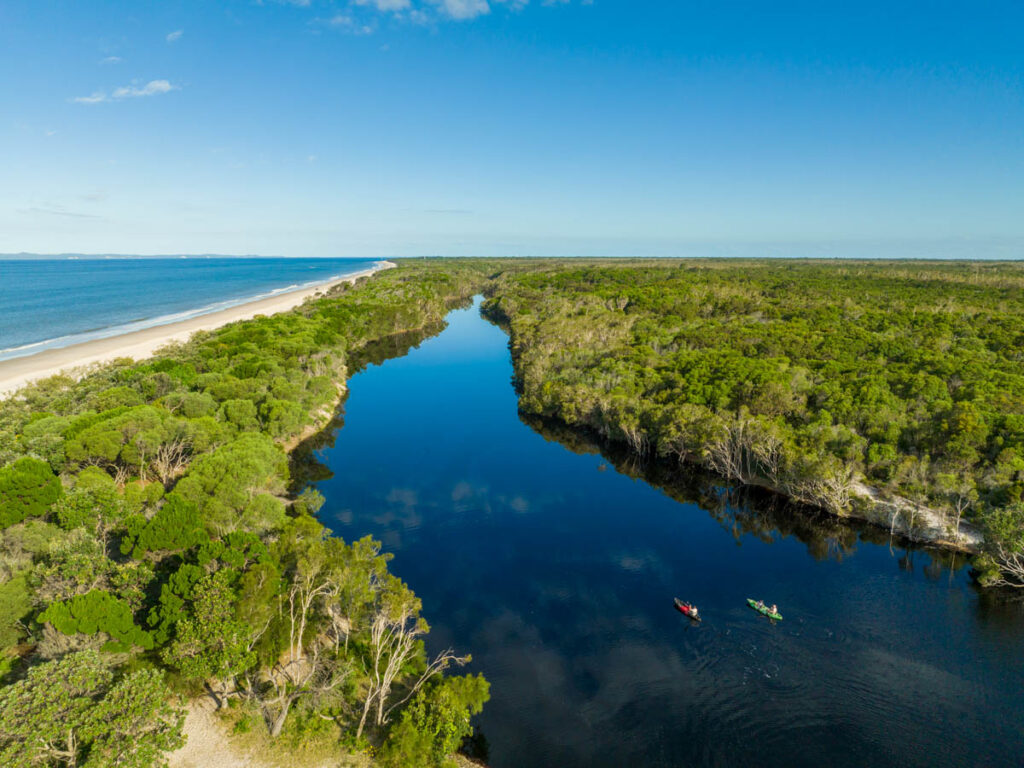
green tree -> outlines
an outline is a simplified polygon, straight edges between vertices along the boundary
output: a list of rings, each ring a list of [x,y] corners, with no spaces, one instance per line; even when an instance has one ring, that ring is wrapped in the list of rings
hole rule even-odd
[[[481,674],[441,679],[420,691],[404,711],[399,721],[391,730],[381,752],[381,760],[384,765],[395,768],[447,768],[457,765],[451,757],[459,748],[465,738],[472,735],[471,717],[480,712],[489,697],[489,684]]]
[[[299,402],[277,399],[271,399],[263,403],[260,408],[260,412],[264,428],[270,435],[276,438],[286,437],[297,433],[302,429],[307,417],[306,411]]]
[[[123,651],[134,645],[151,650],[154,645],[152,635],[134,624],[131,608],[126,602],[103,590],[93,590],[83,595],[78,595],[67,600],[55,602],[38,616],[39,623],[49,622],[60,632],[67,635],[80,634],[91,635],[102,632],[110,635],[116,641],[107,644],[104,650]]]
[[[188,615],[177,623],[175,639],[162,653],[163,662],[179,670],[185,680],[195,683],[212,682],[211,689],[218,695],[226,691],[228,681],[248,669],[255,662],[255,655],[250,648],[259,633],[236,617],[235,594],[230,584],[236,574],[226,569],[201,579],[192,590],[192,604]]]
[[[186,742],[181,733],[185,718],[183,711],[171,705],[171,692],[163,681],[163,674],[156,669],[143,669],[126,675],[99,701],[90,715],[91,723],[85,734],[92,737],[87,759],[81,768],[105,768],[110,765],[119,768],[147,768],[166,765],[165,753],[180,748]]]
[[[171,493],[162,507],[148,520],[141,516],[136,516],[128,522],[127,531],[122,540],[121,550],[124,555],[130,553],[137,558],[148,552],[173,551],[187,550],[208,540],[203,522],[195,505],[176,493]]]
[[[1024,504],[1019,503],[991,510],[984,516],[984,532],[985,540],[984,551],[976,564],[980,573],[980,579],[984,585],[1024,588]]]
[[[184,743],[181,732],[185,714],[169,705],[171,695],[157,670],[142,670],[130,673],[116,682],[113,672],[95,651],[81,651],[32,668],[24,679],[0,690],[0,763],[9,768],[34,768],[41,765],[80,766],[84,768],[146,768],[165,765],[164,752],[178,748]]]
[[[222,534],[241,528],[262,530],[281,524],[284,516],[284,506],[273,495],[284,491],[288,474],[288,457],[270,438],[263,435],[248,433],[196,460],[185,477],[180,480],[175,491],[198,508],[212,534]]]
[[[70,418],[45,414],[41,414],[41,418],[36,419],[25,426],[21,436],[21,442],[26,452],[42,458],[48,462],[55,472],[59,472],[63,469],[65,462],[64,444],[65,440],[64,434],[70,423]]]
[[[256,431],[259,427],[259,422],[256,405],[250,399],[230,399],[223,402],[219,410],[220,419],[234,426],[238,432],[247,432]]]
[[[23,620],[27,618],[32,606],[32,601],[27,579],[25,575],[20,575],[0,585],[0,650],[7,648],[18,642],[25,633]]]
[[[98,538],[104,538],[107,530],[113,525],[118,523],[124,518],[126,509],[123,500],[114,487],[91,487],[79,484],[53,505],[53,511],[60,526],[66,530],[72,530],[79,527],[85,527],[95,532]]]
[[[63,487],[47,463],[31,457],[23,457],[0,470],[0,529],[6,528],[28,517],[36,517],[44,515],[53,503],[63,496]]]
[[[171,639],[178,623],[188,616],[186,608],[193,597],[196,585],[205,577],[206,571],[197,565],[185,563],[175,571],[162,586],[157,605],[152,608],[147,617],[147,623],[153,630],[154,637],[157,644],[163,645]]]

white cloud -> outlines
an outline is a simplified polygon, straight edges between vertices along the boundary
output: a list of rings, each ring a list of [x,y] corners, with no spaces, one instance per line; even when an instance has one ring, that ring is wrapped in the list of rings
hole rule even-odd
[[[169,44],[175,42],[180,39],[183,35],[183,30],[179,29],[172,32],[166,35],[166,40]]]
[[[432,3],[439,6],[440,10],[446,15],[453,19],[460,20],[466,20],[475,18],[479,16],[488,14],[491,11],[487,0],[431,0]]]
[[[105,93],[98,91],[89,96],[75,97],[71,100],[75,103],[88,104],[93,104],[103,102],[109,100]]]
[[[358,6],[371,6],[382,12],[398,12],[410,8],[411,4],[410,0],[353,0],[353,3]]]
[[[348,30],[350,32],[357,35],[369,35],[373,33],[374,29],[371,25],[361,24],[357,24],[355,19],[347,14],[339,13],[334,16],[325,20],[317,19],[313,22],[322,22],[332,27]]]
[[[168,80],[153,80],[142,87],[128,86],[117,88],[111,96],[115,99],[120,99],[164,94],[174,90],[178,90],[178,86],[174,86]]]
[[[75,103],[86,104],[93,104],[138,97],[158,95],[181,89],[180,87],[172,84],[167,80],[152,80],[142,87],[134,86],[123,86],[116,89],[109,95],[102,91],[97,91],[89,96],[75,97],[71,100]]]
[[[64,206],[44,204],[25,208],[16,209],[17,213],[30,214],[36,214],[85,219],[96,219],[103,218],[98,215],[67,210]]]
[[[431,25],[440,19],[471,20],[491,13],[492,9],[503,8],[510,12],[520,12],[530,4],[530,0],[419,0],[348,0],[348,10],[336,13],[332,18],[315,18],[313,22],[348,29],[357,34],[371,34],[376,24],[363,25],[364,13],[392,14],[394,18],[420,25]],[[538,0],[541,6],[565,6],[573,4],[573,0]],[[296,5],[308,5],[307,0],[273,0],[275,2]],[[580,5],[591,5],[594,0],[580,0]],[[260,5],[271,0],[256,0]]]
[[[103,58],[100,63],[109,64],[113,64],[122,62],[122,57],[112,55]]]

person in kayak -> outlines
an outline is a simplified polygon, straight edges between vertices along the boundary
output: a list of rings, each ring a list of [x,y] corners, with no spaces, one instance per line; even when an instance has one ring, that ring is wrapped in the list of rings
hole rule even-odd
[[[689,605],[690,615],[693,619],[699,618],[699,612],[697,607],[693,605]]]
[[[770,611],[772,614],[778,614],[778,610],[776,604],[772,604]]]

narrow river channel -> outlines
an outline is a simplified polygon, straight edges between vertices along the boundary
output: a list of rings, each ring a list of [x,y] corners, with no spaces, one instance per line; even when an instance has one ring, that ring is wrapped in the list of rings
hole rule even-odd
[[[321,518],[346,540],[371,534],[396,556],[391,567],[421,596],[432,629],[427,647],[473,654],[470,671],[482,671],[492,683],[492,698],[479,720],[493,768],[649,766],[1021,766],[1024,759],[1024,609],[977,594],[962,564],[890,543],[876,531],[856,531],[764,514],[722,501],[716,506],[678,501],[665,490],[618,472],[609,460],[576,441],[570,448],[519,420],[506,334],[479,316],[479,304],[450,313],[448,329],[401,357],[368,367],[351,379],[341,426],[315,455],[334,475],[315,483],[327,499]],[[778,604],[785,620],[774,625],[745,606],[748,596]],[[697,627],[672,608],[674,595],[698,603],[705,621]]]

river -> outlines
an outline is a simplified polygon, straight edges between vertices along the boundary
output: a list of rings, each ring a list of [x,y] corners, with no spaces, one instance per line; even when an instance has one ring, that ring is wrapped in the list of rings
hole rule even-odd
[[[449,646],[474,657],[468,670],[483,672],[492,683],[492,699],[478,720],[493,768],[641,766],[1020,766],[1024,751],[1024,607],[977,592],[961,562],[889,542],[882,532],[811,519],[702,481],[633,474],[626,463],[602,455],[584,438],[524,423],[518,415],[506,334],[479,316],[479,304],[450,313],[448,328],[403,355],[354,374],[337,423],[320,440],[318,487],[327,499],[321,518],[346,540],[372,533],[396,556],[391,568],[419,594],[432,627],[427,646],[435,651]],[[774,625],[745,606],[747,596],[778,604],[785,620]],[[674,595],[698,603],[705,621],[697,627],[673,609]]]

